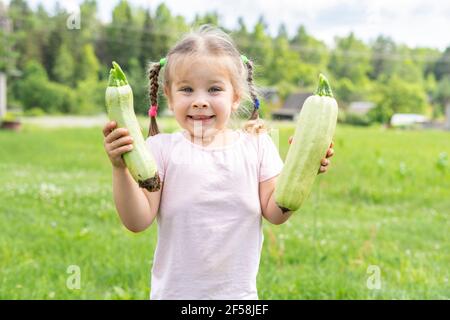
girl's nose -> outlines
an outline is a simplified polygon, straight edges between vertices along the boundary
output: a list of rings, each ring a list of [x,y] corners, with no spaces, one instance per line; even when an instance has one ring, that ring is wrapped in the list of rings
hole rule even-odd
[[[201,96],[200,96],[195,99],[194,99],[192,103],[192,107],[197,108],[204,109],[202,108],[207,108],[209,105],[208,101]]]
[[[208,107],[208,103],[203,101],[197,101],[199,102],[194,102],[192,106],[195,108],[199,108],[201,109],[206,108]]]

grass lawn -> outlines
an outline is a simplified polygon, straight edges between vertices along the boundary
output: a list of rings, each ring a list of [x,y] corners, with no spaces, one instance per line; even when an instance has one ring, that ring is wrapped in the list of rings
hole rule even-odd
[[[258,279],[259,297],[265,299],[450,299],[450,287],[448,282],[450,259],[449,223],[450,203],[450,133],[437,131],[412,131],[338,126],[335,138],[335,154],[328,173],[318,176],[310,197],[301,210],[286,223],[279,226],[264,224],[265,239]],[[72,128],[44,129],[28,125],[19,133],[0,131],[0,299],[148,299],[150,289],[150,271],[156,240],[156,223],[143,233],[133,234],[121,225],[112,200],[111,167],[103,148],[101,128]],[[284,159],[288,146],[287,141],[295,128],[289,123],[273,123],[279,129],[280,153]],[[71,290],[66,286],[71,264],[79,267],[81,274],[81,290]],[[379,272],[381,289],[368,288],[374,276],[371,265]],[[160,123],[165,133],[177,128],[173,121],[166,120]]]

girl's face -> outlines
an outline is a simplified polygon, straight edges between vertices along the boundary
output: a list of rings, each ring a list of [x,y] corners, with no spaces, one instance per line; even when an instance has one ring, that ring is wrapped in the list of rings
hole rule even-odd
[[[206,140],[212,139],[216,134],[225,129],[231,113],[238,109],[240,98],[233,88],[229,75],[221,60],[226,58],[201,56],[196,58],[186,58],[179,64],[173,66],[172,74],[169,88],[165,87],[164,91],[169,101],[169,107],[173,112],[178,123],[191,134],[191,137],[200,138]]]

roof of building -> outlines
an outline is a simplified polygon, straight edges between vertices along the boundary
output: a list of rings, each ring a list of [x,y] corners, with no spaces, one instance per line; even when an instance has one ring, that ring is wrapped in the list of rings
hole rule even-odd
[[[360,114],[364,114],[366,113],[376,105],[372,102],[368,101],[353,101],[355,102],[351,102],[348,108],[348,111],[351,112]]]
[[[304,102],[308,97],[312,95],[312,93],[308,92],[297,92],[299,93],[294,93],[288,96],[288,97],[280,109],[274,111],[272,114],[291,115],[293,115],[299,113],[302,107]]]

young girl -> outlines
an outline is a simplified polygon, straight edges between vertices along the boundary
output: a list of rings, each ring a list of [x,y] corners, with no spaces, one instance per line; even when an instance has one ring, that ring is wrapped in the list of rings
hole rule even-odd
[[[158,228],[158,240],[153,262],[150,299],[258,299],[256,280],[263,240],[262,217],[274,224],[281,224],[289,218],[292,212],[283,212],[274,202],[274,191],[277,177],[283,168],[283,163],[275,146],[258,115],[259,102],[255,93],[252,62],[240,54],[230,38],[220,30],[205,26],[186,36],[170,50],[166,58],[150,67],[151,124],[147,144],[156,161],[162,185],[161,191],[151,192],[140,188],[130,175],[121,156],[132,149],[132,139],[125,128],[114,129],[117,123],[112,122],[105,125],[103,131],[105,138],[105,148],[113,166],[113,191],[116,208],[124,225],[133,232],[140,232],[149,227],[156,217]],[[169,107],[178,123],[184,130],[173,133],[159,133],[156,121],[158,79],[161,68],[164,74],[163,88]],[[249,95],[253,104],[253,112],[244,129],[234,130],[230,128],[230,116],[238,112],[241,103]],[[325,172],[328,160],[323,158],[321,172]],[[333,152],[330,145],[327,156],[331,156]]]

